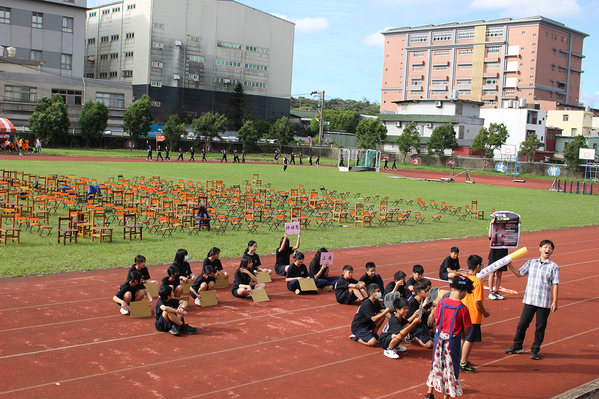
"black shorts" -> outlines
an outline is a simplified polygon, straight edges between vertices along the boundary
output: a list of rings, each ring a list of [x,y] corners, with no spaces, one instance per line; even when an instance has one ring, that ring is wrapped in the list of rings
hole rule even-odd
[[[491,249],[489,253],[488,259],[489,265],[490,265],[498,260],[499,260],[508,255],[508,249]],[[500,271],[504,272],[508,270],[507,264],[496,271]]]
[[[386,334],[388,335],[381,336],[378,341],[381,348],[384,349],[388,349],[390,343],[393,337],[393,334]]]
[[[170,320],[166,321],[161,314],[159,318],[155,323],[155,326],[158,331],[164,332],[168,332],[172,328],[173,324]]]
[[[424,344],[428,343],[431,339],[428,329],[422,328],[420,328],[416,330],[417,331],[412,330],[412,336],[417,338]]]
[[[337,295],[336,296],[337,302],[341,304],[349,304],[357,300],[358,298],[352,293],[350,296],[349,290],[345,290]]]
[[[240,287],[235,287],[237,288],[232,288],[232,290],[231,291],[233,296],[238,298],[245,299],[251,299],[250,297],[246,296],[240,296],[237,292],[239,288]],[[255,285],[249,285],[253,288],[251,289],[254,289]]]
[[[285,268],[289,265],[275,265],[275,271],[277,275],[284,276],[286,275]]]
[[[465,341],[472,342],[482,342],[481,324],[473,324],[469,331],[468,335],[465,337]]]

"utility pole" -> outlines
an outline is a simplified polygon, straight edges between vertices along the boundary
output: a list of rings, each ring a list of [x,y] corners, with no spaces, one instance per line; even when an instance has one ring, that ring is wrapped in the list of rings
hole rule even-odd
[[[319,144],[322,145],[323,134],[324,118],[324,108],[325,96],[325,92],[324,90],[321,92],[317,92],[315,91],[310,94],[313,95],[319,95],[320,97],[320,107],[318,111],[319,113]]]

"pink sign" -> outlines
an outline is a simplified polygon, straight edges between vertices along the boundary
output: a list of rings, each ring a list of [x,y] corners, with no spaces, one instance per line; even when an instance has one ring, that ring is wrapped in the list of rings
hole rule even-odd
[[[334,253],[332,252],[322,252],[321,254],[320,263],[322,264],[326,264],[333,265]]]
[[[286,222],[285,225],[285,233],[290,234],[299,234],[300,230],[300,223],[298,222]]]

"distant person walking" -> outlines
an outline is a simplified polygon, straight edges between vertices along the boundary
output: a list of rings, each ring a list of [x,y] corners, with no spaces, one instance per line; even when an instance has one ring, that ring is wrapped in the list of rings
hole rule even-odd
[[[177,159],[177,161],[184,161],[183,156],[183,152],[181,146],[179,149],[179,155]]]
[[[165,156],[164,160],[167,161],[165,160],[171,161],[169,154],[170,152],[168,145],[166,146],[165,147]]]
[[[204,146],[202,149],[202,157],[201,162],[207,162],[206,155],[206,149]]]
[[[192,146],[190,150],[190,157],[189,161],[191,162],[195,162],[194,153],[195,155],[195,150],[193,146]]]
[[[148,144],[148,151],[146,160],[148,161],[152,161],[153,160],[152,155],[152,149],[151,145]]]

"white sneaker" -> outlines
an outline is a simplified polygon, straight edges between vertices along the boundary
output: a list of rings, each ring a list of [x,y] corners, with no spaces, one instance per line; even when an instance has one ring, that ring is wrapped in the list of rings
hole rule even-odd
[[[408,348],[400,344],[393,349],[397,352],[403,352],[407,351]]]
[[[497,291],[496,290],[495,295],[496,299],[499,300],[504,300],[505,298]]]
[[[199,306],[201,306],[201,301],[199,297],[198,296],[195,300],[195,304]]]
[[[128,308],[125,308],[121,307],[120,310],[121,314],[126,315],[130,314],[130,310],[129,312]]]
[[[400,356],[392,349],[385,349],[383,354],[387,357],[394,359],[398,359]]]
[[[498,299],[496,295],[495,296],[495,292],[491,291],[489,294],[488,298],[492,300],[494,300]]]

